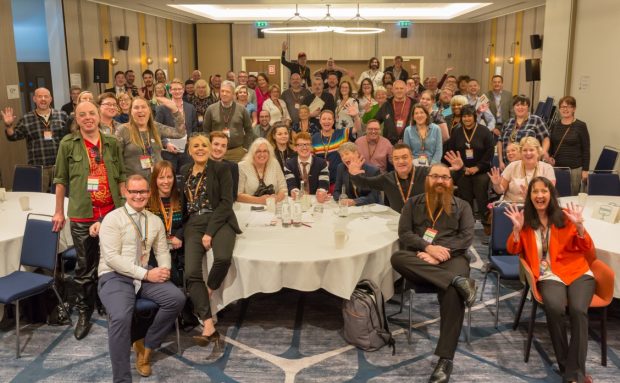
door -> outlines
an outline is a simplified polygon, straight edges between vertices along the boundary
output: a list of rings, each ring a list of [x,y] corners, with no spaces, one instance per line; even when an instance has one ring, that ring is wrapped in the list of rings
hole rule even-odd
[[[280,62],[280,57],[242,57],[242,70],[244,70],[250,74],[264,73],[269,80],[269,84],[278,84],[282,89],[283,85],[283,79],[282,75],[283,69]]]

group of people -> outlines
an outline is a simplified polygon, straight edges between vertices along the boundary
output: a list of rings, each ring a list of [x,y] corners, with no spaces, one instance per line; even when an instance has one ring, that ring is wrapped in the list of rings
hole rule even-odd
[[[161,306],[145,338],[133,343],[138,373],[150,376],[150,357],[185,304],[183,285],[204,330],[193,338],[198,345],[219,347],[220,336],[215,327],[209,300],[228,272],[239,227],[233,209],[233,201],[264,205],[271,196],[278,202],[302,192],[315,195],[318,204],[334,199],[351,206],[383,202],[401,215],[399,229],[401,248],[392,258],[393,267],[407,279],[422,279],[439,287],[442,320],[436,353],[440,359],[430,381],[448,382],[465,308],[472,305],[477,287],[470,277],[467,250],[472,242],[475,216],[487,226],[490,202],[497,198],[525,206],[524,212],[513,206],[508,213],[515,226],[508,244],[531,264],[545,297],[567,287],[570,301],[574,283],[580,283],[579,300],[585,302],[594,282],[581,256],[593,246],[583,227],[580,206],[560,209],[555,195],[553,165],[570,167],[574,194],[589,171],[589,138],[586,124],[575,118],[576,100],[568,95],[559,101],[560,120],[548,128],[539,117],[529,113],[530,99],[504,91],[502,76],[493,76],[493,88],[482,97],[478,82],[466,76],[451,77],[449,67],[440,81],[430,75],[425,87],[414,67],[409,76],[399,55],[383,73],[376,58],[369,59],[369,68],[353,83],[343,78],[354,74],[328,60],[327,66],[311,74],[302,51],[294,63],[285,60],[287,46],[283,43],[282,62],[291,71],[290,88],[283,91],[263,73],[227,72],[225,79],[213,74],[207,83],[196,69],[191,79],[167,81],[164,70],[142,72],[143,87],[136,86],[134,71],[116,72],[113,86],[96,98],[91,92],[72,89],[72,101],[59,111],[52,109],[51,92],[41,87],[34,92],[35,109],[17,120],[11,107],[1,111],[9,141],[26,139],[29,164],[43,166],[43,192],[55,185],[56,201],[53,230],[61,230],[67,215],[78,258],[74,276],[79,317],[74,334],[78,340],[88,335],[92,315],[100,298],[109,319],[108,339],[115,381],[131,381],[128,340],[134,303],[137,296],[152,300]],[[551,332],[560,368],[568,381],[584,381],[585,351],[578,358],[568,357],[558,328]],[[215,259],[205,282],[202,267],[203,256],[211,249]],[[549,248],[548,243],[555,236],[577,247]],[[579,264],[579,273],[565,269],[573,261]],[[70,193],[68,211],[64,212],[64,197]],[[558,307],[544,304],[548,312]],[[553,311],[548,318],[564,315]],[[497,166],[492,165],[496,150]]]

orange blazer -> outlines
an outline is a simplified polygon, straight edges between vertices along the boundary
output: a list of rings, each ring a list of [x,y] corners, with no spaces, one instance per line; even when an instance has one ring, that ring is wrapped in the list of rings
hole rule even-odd
[[[549,248],[549,255],[551,262],[551,269],[564,283],[568,285],[588,271],[589,267],[589,263],[595,259],[593,242],[587,231],[584,234],[584,238],[579,238],[576,227],[570,220],[566,219],[564,228],[558,228],[554,225],[551,226]],[[537,281],[540,275],[538,253],[535,231],[529,227],[524,227],[519,236],[519,240],[515,242],[512,231],[507,241],[507,250],[513,254],[520,254],[529,265]]]

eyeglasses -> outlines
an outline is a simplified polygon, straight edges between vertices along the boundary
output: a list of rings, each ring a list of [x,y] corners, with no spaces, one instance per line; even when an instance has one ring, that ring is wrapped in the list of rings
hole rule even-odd
[[[562,105],[558,108],[563,109],[571,109],[574,107],[571,105]]]
[[[132,195],[147,195],[149,192],[149,190],[133,190],[127,189],[127,192],[131,194]]]
[[[300,143],[296,144],[297,147],[304,148],[308,148],[312,146],[312,144],[308,143]]]
[[[447,175],[429,174],[428,177],[435,181],[439,180],[443,181],[447,181],[451,179],[452,177]]]
[[[117,104],[115,103],[111,103],[112,102],[108,103],[102,103],[101,106],[110,107],[117,107]]]

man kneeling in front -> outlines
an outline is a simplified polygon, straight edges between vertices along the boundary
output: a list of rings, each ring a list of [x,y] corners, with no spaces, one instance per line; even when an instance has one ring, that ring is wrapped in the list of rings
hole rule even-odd
[[[465,306],[471,307],[475,300],[476,292],[475,280],[469,279],[470,268],[467,251],[473,240],[474,228],[474,219],[469,203],[453,196],[453,184],[448,167],[442,164],[435,164],[430,169],[425,182],[425,192],[408,200],[403,208],[399,224],[399,237],[402,250],[393,254],[391,261],[393,268],[409,281],[429,283],[434,285],[439,289],[438,296],[440,304],[440,334],[435,353],[440,358],[429,380],[430,383],[448,382],[452,371],[452,363],[463,323]]]
[[[108,341],[114,382],[131,382],[130,355],[131,325],[136,298],[146,298],[156,303],[159,307],[156,315],[144,338],[134,342],[133,346],[136,353],[136,368],[139,374],[145,377],[151,375],[150,357],[153,350],[159,347],[184,305],[186,296],[170,281],[171,259],[166,238],[166,231],[160,218],[145,210],[150,195],[149,184],[142,175],[131,175],[126,182],[126,204],[107,215],[103,221],[99,232],[101,255],[99,266],[99,296],[108,314]],[[151,248],[154,252],[159,267],[149,268],[148,263]]]

